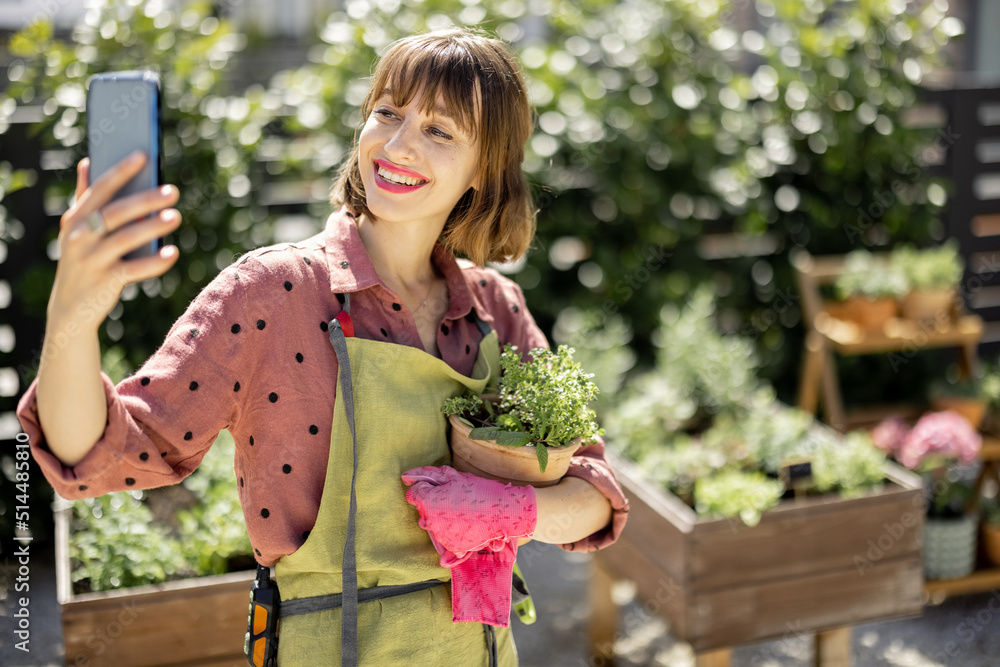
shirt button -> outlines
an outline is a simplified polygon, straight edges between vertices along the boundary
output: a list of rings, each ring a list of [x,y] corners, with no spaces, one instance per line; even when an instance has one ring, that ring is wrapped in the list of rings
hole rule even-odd
[[[340,264],[341,268],[348,268],[349,264],[349,262],[345,260],[346,261],[341,261]]]

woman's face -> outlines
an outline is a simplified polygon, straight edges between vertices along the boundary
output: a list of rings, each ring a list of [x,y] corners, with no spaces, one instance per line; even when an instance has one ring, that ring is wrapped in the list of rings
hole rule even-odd
[[[422,110],[422,93],[418,92],[406,106],[395,106],[387,90],[376,100],[360,136],[359,166],[369,209],[376,219],[427,223],[440,229],[457,202],[470,187],[475,187],[479,164],[479,142],[453,118],[447,115],[446,107],[440,99],[433,109],[426,113]]]

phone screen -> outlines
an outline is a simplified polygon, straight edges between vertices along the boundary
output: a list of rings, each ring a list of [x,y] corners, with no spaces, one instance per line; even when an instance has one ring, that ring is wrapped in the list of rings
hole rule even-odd
[[[88,151],[90,159],[89,180],[91,185],[110,168],[136,150],[142,150],[148,157],[142,170],[123,186],[112,199],[118,199],[156,187],[160,184],[161,145],[159,115],[161,102],[158,76],[152,71],[126,71],[97,74],[90,80],[87,93],[87,121]],[[128,254],[126,258],[145,256],[157,253],[163,241],[157,240]]]

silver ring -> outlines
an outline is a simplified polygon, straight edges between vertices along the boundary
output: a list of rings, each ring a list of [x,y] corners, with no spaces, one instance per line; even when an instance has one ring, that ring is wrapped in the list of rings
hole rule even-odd
[[[87,227],[94,233],[98,235],[103,235],[107,230],[105,220],[102,212],[98,209],[86,217],[84,221]]]

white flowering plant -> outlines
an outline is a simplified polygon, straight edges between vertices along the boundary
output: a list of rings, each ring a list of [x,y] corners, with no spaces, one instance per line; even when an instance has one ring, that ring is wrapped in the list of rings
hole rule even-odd
[[[585,445],[596,442],[596,436],[604,436],[604,429],[598,428],[595,412],[588,407],[600,391],[591,380],[593,374],[585,373],[581,365],[573,359],[573,348],[561,344],[554,352],[543,347],[530,350],[531,361],[523,363],[517,347],[509,344],[504,347],[501,357],[501,373],[496,404],[470,393],[444,401],[441,411],[448,415],[455,415],[472,429],[468,437],[474,440],[491,440],[506,446],[535,445],[540,469],[544,473],[548,460],[547,448],[569,445],[579,437]]]

